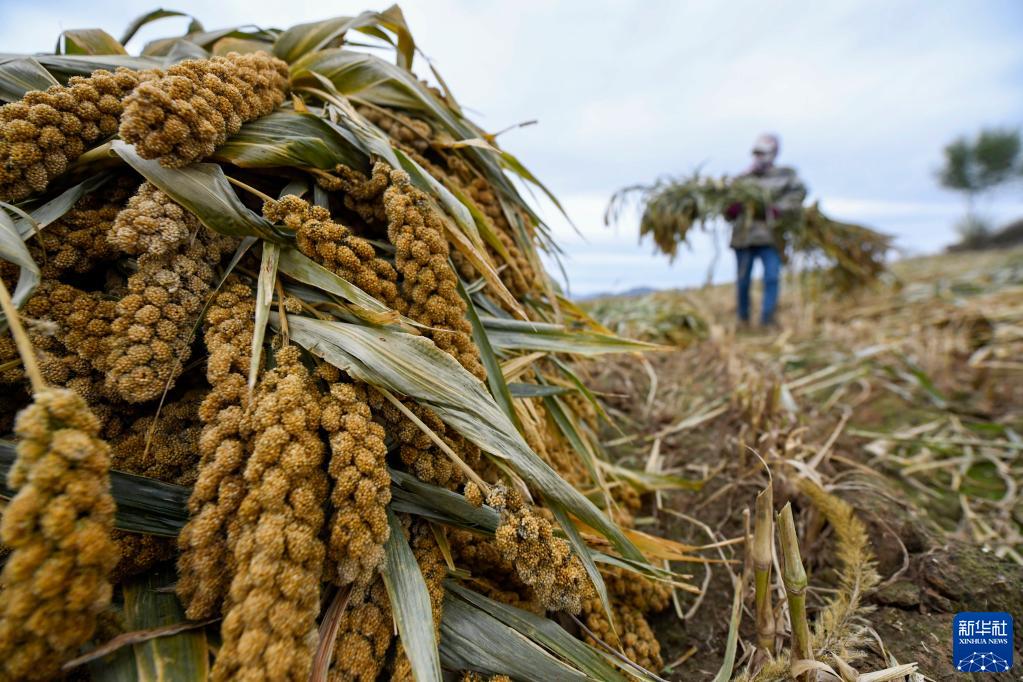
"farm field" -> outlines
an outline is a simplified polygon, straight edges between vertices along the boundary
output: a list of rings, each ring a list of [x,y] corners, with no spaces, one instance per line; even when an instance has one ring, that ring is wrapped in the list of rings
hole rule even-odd
[[[735,330],[731,285],[592,301],[586,307],[613,331],[673,346],[672,350],[590,364],[591,386],[604,395],[622,433],[606,433],[610,456],[621,465],[676,474],[703,485],[698,491],[661,491],[637,516],[637,527],[695,545],[743,538],[744,513],[771,478],[776,508],[791,499],[809,580],[810,622],[842,601],[844,621],[831,619],[821,639],[861,672],[912,662],[931,680],[957,679],[951,661],[951,618],[956,611],[1020,611],[1023,594],[1023,504],[1017,494],[1023,471],[1019,457],[1023,444],[1023,249],[916,258],[895,263],[891,282],[838,300],[787,280],[783,289],[780,329],[767,332]],[[743,570],[743,544],[722,545],[718,556],[736,563],[686,567],[703,589],[699,595],[684,595],[654,623],[673,679],[710,679],[718,669],[727,643],[734,580]],[[806,494],[810,488],[823,490],[849,505],[866,532],[865,538],[837,526],[825,498]],[[751,594],[746,596],[735,671],[740,674],[755,638]],[[776,603],[784,600],[780,580],[775,579]]]

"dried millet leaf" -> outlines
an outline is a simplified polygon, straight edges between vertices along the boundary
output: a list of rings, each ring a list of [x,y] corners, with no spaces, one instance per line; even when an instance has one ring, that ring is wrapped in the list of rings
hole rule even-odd
[[[420,520],[414,523],[410,531],[411,540],[410,545],[426,584],[430,599],[435,640],[439,643],[444,594],[443,583],[447,576],[447,567],[445,559],[429,522]],[[410,682],[414,679],[410,662],[402,644],[399,640],[392,682]]]

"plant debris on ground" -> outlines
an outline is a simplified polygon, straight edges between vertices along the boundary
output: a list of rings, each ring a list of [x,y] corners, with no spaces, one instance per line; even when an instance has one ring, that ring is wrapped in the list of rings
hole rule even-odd
[[[657,294],[660,307],[707,321],[705,338],[689,338],[674,351],[588,364],[585,373],[625,432],[608,433],[605,444],[615,463],[699,482],[699,490],[660,493],[636,517],[638,528],[691,543],[720,542],[723,565],[709,564],[692,577],[703,588],[698,596],[680,593],[677,608],[681,616],[654,619],[672,679],[710,679],[717,673],[728,642],[733,585],[748,565],[749,510],[760,491],[773,489],[775,509],[791,501],[808,579],[807,600],[814,660],[828,665],[841,679],[856,679],[844,666],[863,672],[915,663],[917,672],[884,679],[959,679],[951,663],[951,616],[961,610],[1022,612],[1023,601],[1023,503],[1019,496],[1023,423],[1023,251],[944,255],[899,262],[894,267],[899,283],[832,298],[801,285],[795,273],[783,296],[781,331],[736,332],[732,325],[734,290],[729,286]],[[745,679],[787,679],[757,650],[759,627],[750,580],[744,596],[734,671]],[[608,298],[586,304],[609,327],[632,322],[635,302],[627,298]],[[777,637],[789,632],[779,552],[775,551],[771,586]],[[673,341],[652,324],[643,338],[661,343]],[[1014,649],[1019,653],[1023,640],[1017,632]]]

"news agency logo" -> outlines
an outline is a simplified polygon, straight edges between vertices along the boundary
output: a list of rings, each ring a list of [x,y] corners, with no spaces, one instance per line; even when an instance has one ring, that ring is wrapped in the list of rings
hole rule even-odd
[[[956,671],[966,673],[1005,672],[1012,668],[1013,646],[1013,620],[1011,614],[1003,612],[960,612],[955,615],[953,622],[953,661]]]

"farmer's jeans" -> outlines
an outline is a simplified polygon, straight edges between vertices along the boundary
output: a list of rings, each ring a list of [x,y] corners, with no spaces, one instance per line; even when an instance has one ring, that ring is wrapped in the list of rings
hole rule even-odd
[[[773,324],[778,295],[781,261],[779,251],[772,245],[763,245],[735,249],[738,269],[737,276],[737,310],[740,321],[748,323],[750,316],[750,293],[752,269],[755,259],[760,259],[764,272],[764,288],[761,318],[761,325]]]

